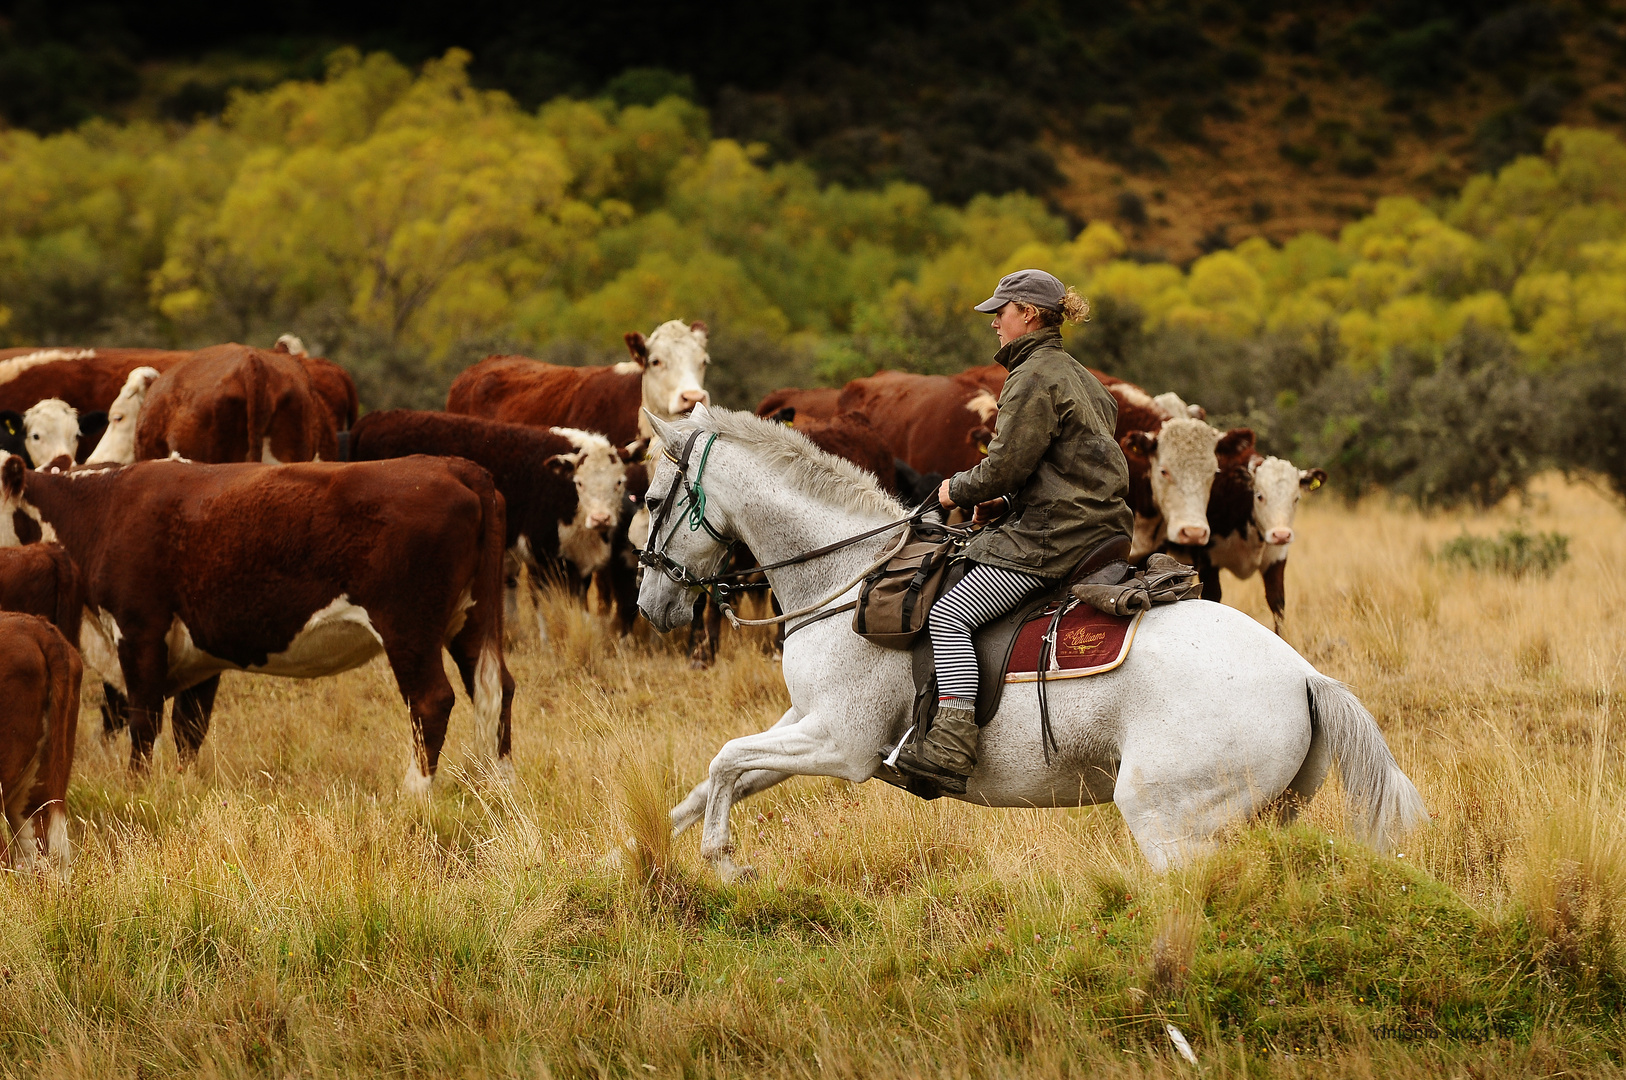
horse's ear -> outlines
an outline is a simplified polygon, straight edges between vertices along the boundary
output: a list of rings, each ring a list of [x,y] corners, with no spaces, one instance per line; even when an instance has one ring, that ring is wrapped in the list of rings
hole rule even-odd
[[[648,409],[644,408],[642,412],[654,434],[655,439],[665,445],[672,445],[676,438],[674,426],[670,424],[651,413]]]
[[[646,340],[641,333],[635,331],[624,334],[624,339],[633,361],[641,367],[647,367],[649,358]]]

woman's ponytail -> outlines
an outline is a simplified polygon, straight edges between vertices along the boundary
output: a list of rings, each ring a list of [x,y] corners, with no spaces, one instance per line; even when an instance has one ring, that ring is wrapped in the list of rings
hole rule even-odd
[[[1062,314],[1065,321],[1075,323],[1088,322],[1090,314],[1090,304],[1088,300],[1079,295],[1073,287],[1067,286],[1061,305]]]

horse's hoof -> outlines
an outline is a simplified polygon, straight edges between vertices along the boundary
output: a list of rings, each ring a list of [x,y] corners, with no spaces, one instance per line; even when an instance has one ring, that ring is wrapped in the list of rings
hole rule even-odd
[[[759,876],[757,870],[748,864],[744,866],[731,866],[724,870],[719,871],[723,885],[741,884],[756,880]]]

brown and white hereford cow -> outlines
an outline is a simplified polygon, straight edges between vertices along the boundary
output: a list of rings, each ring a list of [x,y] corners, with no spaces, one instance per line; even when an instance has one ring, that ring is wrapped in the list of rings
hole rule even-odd
[[[1130,467],[1130,505],[1136,520],[1130,560],[1139,561],[1165,542],[1198,548],[1208,543],[1212,532],[1206,515],[1211,489],[1222,460],[1244,459],[1253,452],[1254,433],[1245,427],[1222,432],[1199,420],[1180,416],[1164,422],[1158,431],[1131,431],[1119,441]]]
[[[137,427],[136,452],[137,459],[167,458],[173,454],[200,463],[262,462],[273,463],[337,459],[337,436],[328,402],[317,392],[303,363],[292,355],[235,344],[206,347],[168,369],[149,387]]]
[[[325,358],[309,355],[304,342],[294,334],[282,334],[271,351],[289,354],[297,358],[305,368],[313,388],[328,406],[335,431],[344,432],[356,426],[359,410],[359,398],[353,379],[341,366]]]
[[[66,869],[71,857],[65,801],[76,738],[82,671],[79,656],[62,633],[43,618],[26,614],[0,613],[0,797],[11,836],[4,849],[4,864],[29,869],[40,854],[50,858],[59,869]]]
[[[77,569],[64,548],[58,543],[33,543],[22,546],[0,547],[0,611],[35,615],[50,621],[76,646],[79,642],[82,613],[82,585]]]
[[[707,325],[673,320],[662,324],[647,338],[633,331],[624,336],[632,359],[609,367],[571,367],[549,364],[523,357],[494,355],[472,366],[459,375],[448,392],[447,411],[530,425],[571,427],[603,434],[618,446],[653,437],[640,411],[645,408],[661,419],[670,420],[711,399],[703,384],[709,362]]]
[[[97,446],[84,460],[84,464],[133,464],[136,459],[136,433],[148,390],[161,373],[154,367],[138,367],[131,372],[119,394],[107,411],[107,425]]]
[[[1250,454],[1244,459],[1225,462],[1217,473],[1209,500],[1208,516],[1212,531],[1210,542],[1194,558],[1203,587],[1203,598],[1218,602],[1223,597],[1218,571],[1223,568],[1244,581],[1260,571],[1276,631],[1279,635],[1285,616],[1285,571],[1289,548],[1295,536],[1293,525],[1296,509],[1304,491],[1315,490],[1326,482],[1327,472],[1318,468],[1303,471],[1285,459]]]
[[[0,349],[0,410],[23,411],[40,401],[56,397],[82,413],[108,409],[135,368],[149,365],[161,371],[190,356],[190,352],[152,349],[46,349]]]
[[[148,764],[166,698],[175,697],[174,734],[182,763],[194,758],[207,729],[219,676],[229,669],[307,679],[336,674],[385,654],[411,714],[413,734],[407,788],[426,791],[437,768],[454,694],[442,667],[441,648],[449,649],[474,706],[478,749],[507,774],[513,685],[502,656],[502,582],[505,523],[501,497],[485,470],[459,458],[414,457],[356,464],[200,465],[163,460],[62,474],[25,470],[16,456],[0,462],[0,545],[16,543],[11,511],[19,509],[66,549],[82,573],[86,614],[82,634],[90,663],[128,697],[132,769]]]
[[[606,437],[569,428],[539,428],[447,413],[393,410],[369,414],[358,422],[350,441],[351,461],[381,460],[419,454],[465,458],[487,469],[506,503],[505,545],[510,563],[505,616],[510,621],[517,616],[517,564],[527,565],[534,585],[545,576],[581,583],[608,567],[612,533],[621,519],[630,450],[614,448]]]

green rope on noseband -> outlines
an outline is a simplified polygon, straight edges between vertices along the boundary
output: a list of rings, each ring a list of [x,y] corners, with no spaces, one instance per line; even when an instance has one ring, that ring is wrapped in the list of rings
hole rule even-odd
[[[704,528],[708,533],[720,542],[727,543],[726,538],[721,537],[705,519],[707,496],[702,484],[702,478],[709,460],[709,455],[718,437],[715,433],[709,436],[693,480],[689,486],[689,507],[688,511],[689,525],[691,532]]]

